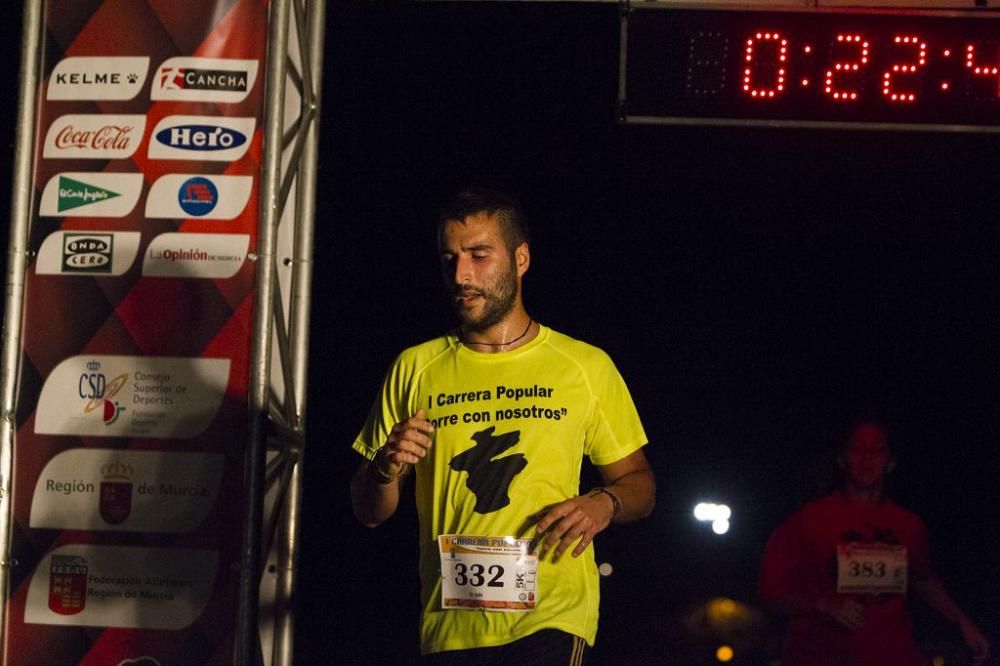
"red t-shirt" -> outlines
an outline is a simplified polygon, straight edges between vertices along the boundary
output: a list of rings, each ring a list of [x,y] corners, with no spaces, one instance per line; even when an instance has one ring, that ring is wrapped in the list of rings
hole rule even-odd
[[[887,500],[868,505],[851,505],[841,493],[837,492],[803,506],[771,534],[765,554],[759,585],[761,598],[766,601],[777,601],[791,596],[814,600],[837,595],[837,546],[845,543],[905,545],[907,557],[908,587],[931,576],[925,526],[916,515]],[[911,622],[904,593],[851,594],[865,607],[865,624],[853,632],[819,611],[792,615],[781,662],[793,666],[916,666],[928,663],[913,644]]]

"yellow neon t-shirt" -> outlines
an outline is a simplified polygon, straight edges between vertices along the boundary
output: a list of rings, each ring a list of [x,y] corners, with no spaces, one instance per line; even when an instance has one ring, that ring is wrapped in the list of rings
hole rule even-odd
[[[436,427],[429,457],[415,467],[417,508],[419,520],[421,599],[424,608],[421,625],[421,651],[425,653],[501,645],[549,627],[582,637],[592,645],[596,635],[599,599],[599,583],[592,545],[577,559],[568,551],[554,564],[549,554],[539,562],[537,609],[524,613],[453,609],[442,610],[437,535],[450,533],[483,536],[532,535],[524,529],[527,520],[546,507],[578,495],[583,456],[596,465],[612,464],[645,445],[646,437],[629,392],[611,359],[602,350],[542,326],[536,339],[512,351],[494,354],[471,351],[450,334],[403,351],[391,367],[371,412],[352,448],[370,459],[386,440],[392,425],[424,409]],[[512,445],[489,458],[471,480],[467,465],[452,460],[467,461],[477,444],[499,438]]]

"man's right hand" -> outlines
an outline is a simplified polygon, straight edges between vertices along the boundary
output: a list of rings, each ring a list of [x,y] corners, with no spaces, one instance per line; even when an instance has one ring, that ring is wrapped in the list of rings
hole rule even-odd
[[[859,629],[865,623],[865,607],[858,600],[848,597],[833,597],[821,601],[818,605],[820,610],[844,627],[853,631]]]
[[[420,409],[412,416],[395,424],[392,428],[384,446],[378,455],[380,459],[375,459],[381,471],[388,476],[399,477],[405,472],[406,466],[417,464],[425,458],[433,443],[432,438],[434,427],[427,418],[424,410]]]

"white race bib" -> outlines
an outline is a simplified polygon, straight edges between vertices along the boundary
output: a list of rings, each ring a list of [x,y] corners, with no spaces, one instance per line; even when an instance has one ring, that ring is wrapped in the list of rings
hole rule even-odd
[[[442,609],[478,609],[521,612],[534,610],[538,600],[537,574],[538,568],[538,556],[529,552],[531,540],[505,536],[440,535],[439,539],[442,585]]]
[[[837,546],[837,562],[838,568],[837,593],[895,593],[904,594],[907,589],[908,569],[907,550],[905,546],[885,544],[849,544]]]

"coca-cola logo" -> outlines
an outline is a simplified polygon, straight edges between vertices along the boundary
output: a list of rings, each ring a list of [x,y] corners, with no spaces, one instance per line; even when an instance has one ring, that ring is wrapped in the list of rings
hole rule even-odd
[[[50,126],[46,138],[43,155],[47,158],[80,158],[115,159],[131,157],[142,140],[145,128],[146,119],[145,115],[123,115],[75,114],[60,117]]]
[[[135,126],[109,125],[93,130],[81,130],[70,125],[61,129],[55,137],[55,146],[60,149],[75,148],[91,148],[97,150],[127,150],[134,135]]]

